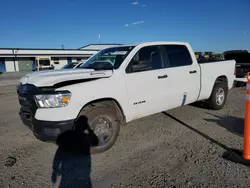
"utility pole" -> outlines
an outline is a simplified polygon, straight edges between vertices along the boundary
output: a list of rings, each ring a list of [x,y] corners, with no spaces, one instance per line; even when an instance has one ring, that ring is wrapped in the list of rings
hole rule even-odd
[[[64,49],[64,45],[60,45],[62,46],[62,49]]]

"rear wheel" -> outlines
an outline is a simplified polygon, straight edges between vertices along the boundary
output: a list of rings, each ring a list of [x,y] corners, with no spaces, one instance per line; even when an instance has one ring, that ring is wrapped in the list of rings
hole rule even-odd
[[[101,103],[96,103],[92,105],[88,106],[82,110],[79,116],[85,116],[88,120],[88,124],[89,128],[93,131],[95,138],[99,141],[96,143],[90,143],[90,153],[94,154],[95,153],[100,153],[105,151],[109,149],[113,146],[116,141],[119,134],[120,128],[120,121],[119,116],[116,109],[112,103],[106,102],[99,102]]]
[[[223,108],[225,104],[227,99],[228,89],[226,83],[222,82],[217,82],[219,83],[215,83],[212,93],[210,97],[207,101],[207,103],[211,109],[215,110],[219,110]]]

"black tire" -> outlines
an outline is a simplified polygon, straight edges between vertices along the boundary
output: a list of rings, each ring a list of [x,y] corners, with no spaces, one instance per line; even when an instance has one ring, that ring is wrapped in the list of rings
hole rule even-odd
[[[208,100],[207,101],[208,106],[212,109],[214,110],[218,110],[222,109],[225,105],[227,99],[228,89],[227,84],[223,82],[218,82],[217,84],[216,82],[213,88],[212,92]],[[217,93],[223,91],[224,93],[224,100],[220,100],[224,102],[219,103],[217,99]]]
[[[239,82],[235,81],[234,86],[236,88],[240,86]]]
[[[98,145],[90,146],[90,153],[92,154],[101,153],[110,149],[115,143],[119,135],[121,122],[119,118],[119,114],[117,114],[117,110],[112,102],[101,102],[93,104],[92,104],[86,107],[80,112],[79,116],[82,116],[87,117],[88,122],[88,125],[93,132],[95,136],[96,136],[94,128],[95,125],[93,123],[97,118],[98,116],[103,118],[108,121],[111,122],[112,128],[112,133],[110,137],[108,142],[105,144],[100,146]]]

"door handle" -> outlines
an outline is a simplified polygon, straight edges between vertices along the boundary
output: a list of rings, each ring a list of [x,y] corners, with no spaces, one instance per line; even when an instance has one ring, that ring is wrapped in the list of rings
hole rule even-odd
[[[158,80],[159,79],[167,78],[169,76],[167,75],[161,75],[163,76],[158,76]]]
[[[192,71],[189,71],[190,74],[194,74],[198,72],[195,70]]]

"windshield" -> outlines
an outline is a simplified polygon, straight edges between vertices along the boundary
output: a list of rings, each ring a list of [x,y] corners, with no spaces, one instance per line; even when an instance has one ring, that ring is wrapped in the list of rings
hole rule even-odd
[[[103,70],[118,69],[122,63],[123,61],[132,50],[135,47],[133,46],[127,46],[125,47],[118,47],[108,48],[101,51],[95,55],[93,56],[80,66],[79,68],[88,68],[98,70]]]

